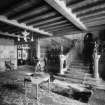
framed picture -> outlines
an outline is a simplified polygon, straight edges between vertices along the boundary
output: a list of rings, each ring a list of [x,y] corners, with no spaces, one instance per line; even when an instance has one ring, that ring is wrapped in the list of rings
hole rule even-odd
[[[18,50],[18,59],[22,59],[22,51],[20,50]]]
[[[18,49],[21,49],[23,47],[20,45],[18,45]]]

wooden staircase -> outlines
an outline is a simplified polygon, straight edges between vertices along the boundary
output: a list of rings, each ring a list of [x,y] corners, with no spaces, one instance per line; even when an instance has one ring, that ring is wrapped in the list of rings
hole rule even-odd
[[[69,82],[80,84],[87,85],[91,85],[96,86],[96,79],[92,77],[92,74],[90,74],[89,65],[83,62],[83,60],[77,60],[73,62],[72,62],[69,68],[63,75],[61,74],[54,75],[55,79],[62,80]]]

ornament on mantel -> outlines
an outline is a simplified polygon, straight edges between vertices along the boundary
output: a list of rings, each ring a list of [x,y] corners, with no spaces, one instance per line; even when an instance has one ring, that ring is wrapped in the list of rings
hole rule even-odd
[[[21,33],[25,36],[24,37],[25,42],[27,42],[27,37],[29,34],[30,33],[25,30],[25,31]]]

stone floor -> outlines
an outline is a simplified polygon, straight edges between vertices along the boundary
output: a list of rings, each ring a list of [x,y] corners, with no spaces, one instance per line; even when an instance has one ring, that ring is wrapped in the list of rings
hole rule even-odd
[[[14,81],[13,83],[12,79],[23,79],[26,72],[34,72],[34,71],[32,67],[24,66],[19,68],[18,67],[18,71],[12,71],[14,72],[9,71],[2,73],[0,73],[0,105],[105,105],[105,90],[101,89],[95,89],[94,88],[93,93],[89,99],[89,101],[88,103],[84,103],[79,100],[73,99],[72,95],[71,97],[72,89],[60,88],[59,86],[55,86],[55,85],[51,83],[50,88],[50,93],[48,93],[46,86],[47,85],[46,82],[40,85],[41,88],[39,94],[39,100],[37,103],[36,99],[29,94],[26,98],[25,96],[24,87],[23,85],[23,81],[21,81],[16,85],[15,86],[11,85],[11,80],[14,85]]]
[[[39,96],[39,100],[37,101],[36,102],[36,98],[32,96],[32,95],[29,91],[29,94],[25,97],[24,91],[24,87],[23,89],[21,84],[21,86],[19,86],[15,84],[2,84],[0,87],[0,105],[87,105],[87,104],[80,102],[76,100],[65,97],[61,95],[56,94],[52,92],[48,93],[48,91],[46,90],[40,89],[38,96]]]

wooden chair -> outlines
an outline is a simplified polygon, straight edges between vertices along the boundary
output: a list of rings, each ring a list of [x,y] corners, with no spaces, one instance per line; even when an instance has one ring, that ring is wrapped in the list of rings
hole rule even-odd
[[[11,61],[5,61],[5,66],[7,71],[9,69],[10,70],[14,70],[14,65],[15,64],[11,63]]]

